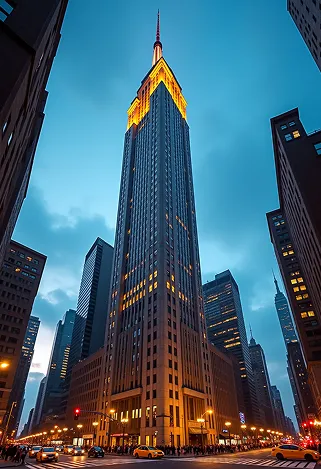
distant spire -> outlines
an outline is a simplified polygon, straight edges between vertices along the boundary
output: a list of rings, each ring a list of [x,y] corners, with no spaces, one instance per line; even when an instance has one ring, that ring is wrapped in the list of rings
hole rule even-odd
[[[253,334],[252,329],[250,324],[249,326],[251,339],[253,339]]]
[[[277,293],[281,293],[279,288],[278,283],[275,276],[273,269],[272,268],[273,278],[274,276],[274,281]]]
[[[256,344],[256,342],[253,336],[253,334],[252,329],[250,324],[249,326],[250,332],[250,336],[251,336],[249,345],[251,346],[255,346]]]
[[[156,36],[156,40],[154,44],[154,50],[153,55],[152,66],[154,66],[162,56],[162,44],[160,41],[160,14],[158,9],[157,21]]]

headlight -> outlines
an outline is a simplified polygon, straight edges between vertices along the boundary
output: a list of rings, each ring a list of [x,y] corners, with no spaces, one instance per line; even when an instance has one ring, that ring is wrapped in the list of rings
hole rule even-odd
[[[42,458],[43,456],[44,458],[48,456],[46,454],[42,454]]]
[[[85,450],[80,451],[83,453],[85,453]]]
[[[56,451],[55,455],[58,456],[58,453]]]

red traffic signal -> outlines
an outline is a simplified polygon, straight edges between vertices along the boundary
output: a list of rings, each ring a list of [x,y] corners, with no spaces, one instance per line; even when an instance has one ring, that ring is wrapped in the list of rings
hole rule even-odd
[[[78,420],[80,413],[80,408],[76,408],[74,411],[74,420]]]
[[[312,421],[309,422],[310,425],[314,425],[314,422]]]
[[[302,424],[304,425],[302,426],[307,427],[307,424],[305,423]]]

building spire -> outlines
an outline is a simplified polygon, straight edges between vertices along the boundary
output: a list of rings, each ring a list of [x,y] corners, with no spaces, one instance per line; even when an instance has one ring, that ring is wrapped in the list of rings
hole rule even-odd
[[[274,276],[274,281],[277,293],[280,293],[280,291],[277,280],[276,279],[273,269],[272,268],[273,278]]]
[[[154,66],[162,56],[162,44],[160,41],[160,14],[158,9],[157,21],[156,36],[156,40],[154,44],[154,50],[153,55],[152,66]]]

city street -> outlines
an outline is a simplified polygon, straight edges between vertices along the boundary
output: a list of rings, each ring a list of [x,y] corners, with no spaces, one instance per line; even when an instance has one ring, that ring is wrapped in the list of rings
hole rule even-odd
[[[118,469],[125,468],[129,463],[137,466],[143,464],[157,465],[162,469],[176,469],[177,465],[182,469],[193,469],[199,468],[208,469],[225,465],[226,469],[233,468],[237,468],[239,465],[283,468],[314,469],[316,464],[314,462],[296,461],[280,461],[270,457],[270,450],[266,450],[251,451],[251,452],[226,455],[219,455],[199,457],[188,456],[174,457],[166,457],[161,460],[153,460],[141,459],[137,460],[129,456],[106,455],[104,459],[88,459],[84,456],[78,457],[69,457],[64,455],[60,456],[59,462],[45,465],[46,468],[55,469],[75,468],[88,467],[102,467],[117,466]],[[39,468],[40,464],[32,460],[26,459],[26,467],[30,469]]]

